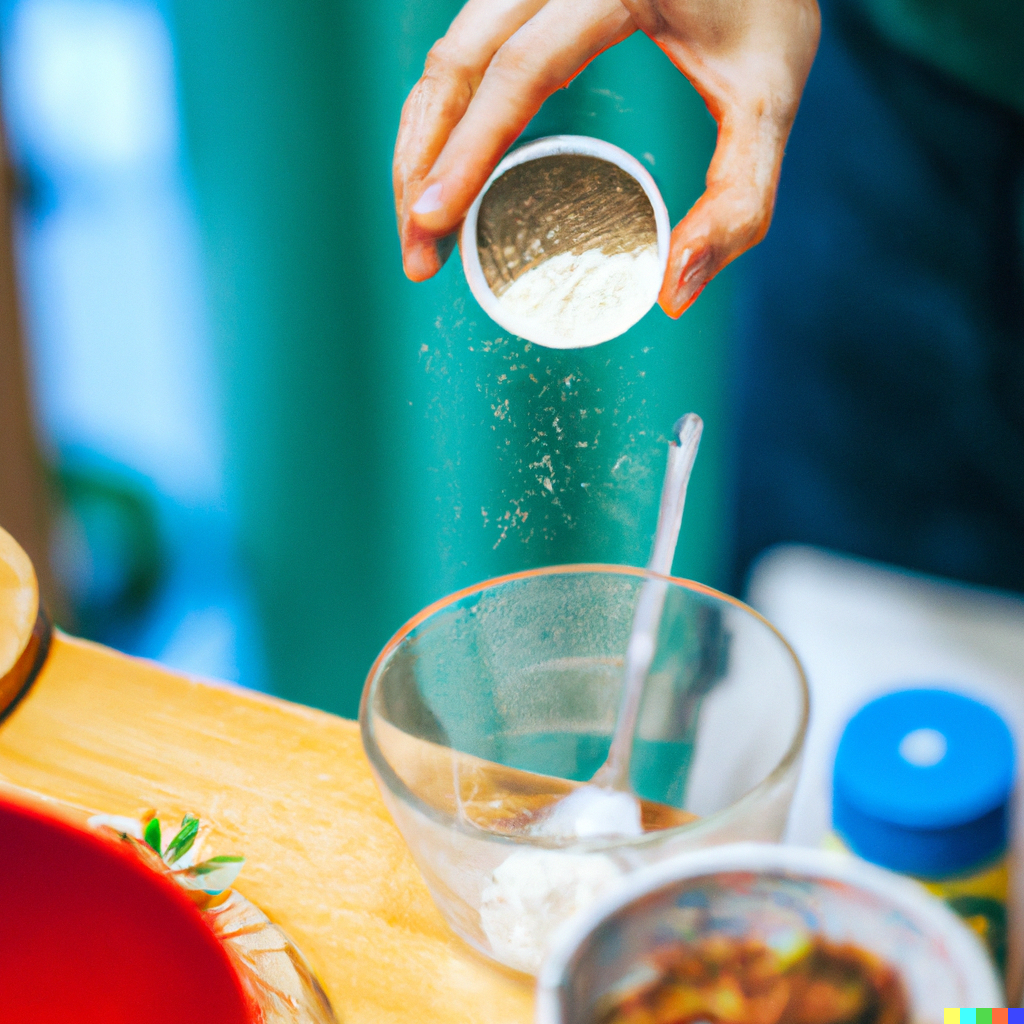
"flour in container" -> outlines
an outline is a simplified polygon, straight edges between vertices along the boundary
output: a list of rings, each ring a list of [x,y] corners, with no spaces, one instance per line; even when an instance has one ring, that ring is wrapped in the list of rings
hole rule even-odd
[[[504,323],[521,336],[555,348],[573,348],[589,346],[617,337],[634,325],[648,311],[660,286],[662,271],[656,243],[609,256],[600,249],[591,249],[579,254],[564,252],[551,257],[522,274],[499,297]]]
[[[526,973],[538,973],[551,937],[557,928],[575,912],[591,905],[621,878],[622,871],[612,858],[602,853],[576,853],[559,850],[518,849],[494,870],[482,894],[480,911],[481,925],[495,955],[504,963]]]

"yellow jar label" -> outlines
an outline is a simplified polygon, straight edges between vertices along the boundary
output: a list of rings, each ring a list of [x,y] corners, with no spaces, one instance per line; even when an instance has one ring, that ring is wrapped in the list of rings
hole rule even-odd
[[[972,928],[987,947],[1001,971],[1005,971],[1006,955],[1006,905],[1009,889],[1008,860],[1004,857],[986,868],[968,875],[936,881],[919,879],[929,891],[941,898]]]
[[[968,874],[939,880],[927,879],[912,876],[935,895],[947,903],[981,939],[1001,972],[1006,972],[1007,916],[1006,907],[1009,891],[1008,859],[1004,856],[998,860]],[[822,844],[823,848],[852,853],[843,841],[834,833],[828,833]]]

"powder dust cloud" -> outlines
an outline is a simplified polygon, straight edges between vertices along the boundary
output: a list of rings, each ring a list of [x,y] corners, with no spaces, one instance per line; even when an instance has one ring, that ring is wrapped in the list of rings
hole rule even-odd
[[[465,585],[462,570],[477,562],[481,571],[494,574],[542,565],[579,561],[646,563],[654,530],[665,449],[674,416],[662,416],[651,396],[658,384],[649,377],[650,347],[621,338],[590,349],[551,350],[502,333],[467,295],[457,295],[445,304],[430,338],[419,345],[419,367],[429,380],[424,426],[433,439],[430,473],[438,484],[436,502],[443,557],[453,584]]]

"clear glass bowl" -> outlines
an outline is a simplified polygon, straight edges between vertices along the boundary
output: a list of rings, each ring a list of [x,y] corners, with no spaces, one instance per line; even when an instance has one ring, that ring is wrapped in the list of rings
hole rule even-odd
[[[816,934],[838,944],[849,942],[879,957],[899,973],[908,1001],[908,1019],[915,1024],[941,1024],[946,1007],[1003,1005],[1004,995],[992,964],[976,937],[961,920],[917,883],[848,855],[795,847],[743,842],[711,851],[689,853],[638,873],[559,931],[543,967],[537,988],[537,1024],[596,1024],[626,994],[659,978],[664,950],[680,942],[694,944],[712,935],[756,939],[783,951]]]
[[[624,566],[580,565],[540,569],[491,580],[450,596],[423,610],[393,637],[372,667],[359,709],[363,742],[384,799],[440,909],[454,930],[478,950],[514,969],[536,974],[552,930],[632,870],[686,850],[741,840],[778,841],[785,826],[807,724],[808,692],[802,669],[789,645],[764,618],[732,598],[690,581],[670,579],[654,660],[646,686],[635,738],[631,783],[641,797],[688,811],[697,818],[687,824],[624,839],[563,842],[510,832],[505,809],[528,805],[538,791],[568,792],[564,780],[588,781],[607,754],[621,695],[623,660],[639,590],[650,573]]]

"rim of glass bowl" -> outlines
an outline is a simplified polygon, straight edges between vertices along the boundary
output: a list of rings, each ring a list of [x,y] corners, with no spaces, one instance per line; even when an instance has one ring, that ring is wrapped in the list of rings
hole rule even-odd
[[[393,793],[432,820],[465,834],[499,843],[550,848],[564,845],[541,837],[510,837],[469,825],[425,803],[401,779],[384,756],[376,741],[370,719],[371,696],[382,669],[396,649],[417,627],[440,611],[468,597],[513,581],[541,576],[598,573],[662,579],[693,592],[708,596],[731,605],[763,624],[780,642],[792,661],[801,698],[800,719],[789,747],[773,769],[757,784],[732,803],[713,813],[677,827],[649,832],[636,837],[597,839],[574,843],[573,847],[594,850],[655,845],[685,833],[708,830],[739,814],[762,794],[773,789],[796,763],[802,751],[809,721],[810,693],[804,669],[793,648],[775,626],[756,610],[736,598],[694,581],[659,574],[637,567],[596,563],[583,563],[536,568],[496,577],[457,591],[427,606],[405,623],[390,639],[376,658],[369,672],[360,701],[359,722],[363,746],[373,768]]]

